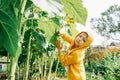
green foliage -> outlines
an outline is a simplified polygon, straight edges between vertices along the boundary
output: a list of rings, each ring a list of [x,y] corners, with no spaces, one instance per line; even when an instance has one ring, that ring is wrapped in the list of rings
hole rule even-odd
[[[44,11],[40,11],[38,15],[40,17],[44,16],[45,17],[49,16],[48,15],[48,13]]]
[[[110,53],[100,62],[93,63],[91,66],[86,65],[86,71],[89,73],[94,73],[92,74],[91,75],[91,76],[94,75],[94,76],[98,76],[98,75],[100,76],[96,79],[100,79],[101,80],[102,77],[102,80],[119,80],[120,76],[120,68],[119,70],[120,66],[119,62],[120,60],[120,56],[119,55],[115,56],[112,56]],[[93,79],[88,79],[91,80]],[[90,78],[90,74],[89,76]]]
[[[76,25],[74,24],[70,24],[68,28],[68,33],[73,37],[74,37],[80,32],[76,29]]]
[[[67,20],[69,18],[73,18],[75,22],[78,22],[84,25],[85,25],[86,20],[87,16],[87,13],[86,8],[83,7],[82,2],[81,0],[73,0],[75,1],[71,0],[61,0],[62,5],[63,3],[65,13],[66,15]]]
[[[55,45],[56,45],[55,40],[56,42],[58,35],[59,37],[59,32],[56,32],[55,30],[55,32],[52,37],[51,36],[50,43],[51,43]]]
[[[46,42],[45,35],[41,33],[37,33],[35,30],[33,33],[33,36],[37,42],[37,44],[38,44],[40,48],[45,48],[46,44]]]
[[[32,30],[34,29],[28,29],[25,33],[24,38],[24,42],[22,46],[23,46],[22,49],[22,55],[21,53],[18,63],[21,64],[22,63],[26,60],[27,56],[26,58],[27,53],[28,43],[29,40],[31,35],[32,35],[32,39],[31,48],[31,52],[33,56],[32,57],[33,61],[31,62],[34,62],[34,58],[35,58],[42,55],[42,52],[45,52],[43,50],[47,48],[46,43],[45,35],[44,34],[40,32],[38,33],[39,32]]]
[[[29,27],[34,28],[38,26],[38,21],[36,20],[27,20],[26,22],[26,26]]]
[[[0,9],[4,9],[8,8],[11,1],[12,0],[6,1],[8,0],[0,0]]]
[[[56,28],[58,30],[59,30],[61,26],[62,28],[63,24],[64,23],[60,23],[60,20],[66,21],[66,20],[71,18],[75,21],[73,22],[78,22],[84,25],[85,25],[86,20],[87,16],[87,12],[86,8],[83,7],[82,2],[81,0],[80,1],[78,0],[73,0],[75,1],[69,0],[59,0],[61,1],[57,1],[59,2],[64,6],[63,8],[64,12],[62,13],[65,13],[65,17],[58,17],[57,13],[55,16],[56,17],[52,17],[48,19],[48,13],[44,11],[40,11],[39,14],[38,14],[41,19],[40,18],[39,27],[40,29],[44,30],[47,37],[47,39],[49,42],[51,38],[55,33]],[[77,32],[78,31],[74,29],[76,28],[72,24],[72,27],[70,27],[69,32],[73,35],[75,35]]]
[[[0,52],[2,52],[2,54],[7,55],[4,53],[8,53],[12,56],[15,56],[13,62],[11,60],[11,70],[10,77],[12,72],[14,75],[14,68],[12,71],[12,67],[16,67],[17,59],[19,66],[22,62],[26,62],[27,54],[28,52],[33,54],[30,55],[30,57],[32,57],[31,61],[31,65],[35,62],[35,58],[37,60],[38,57],[43,58],[43,54],[46,53],[47,57],[52,57],[47,55],[50,53],[52,54],[51,50],[55,52],[55,46],[53,45],[55,42],[57,35],[58,37],[58,32],[61,26],[60,19],[61,21],[61,17],[56,14],[54,17],[48,17],[48,13],[47,13],[44,11],[39,11],[41,10],[36,9],[32,3],[31,0],[27,0],[27,3],[22,0],[0,0]],[[85,24],[86,19],[87,15],[86,9],[83,7],[82,6],[81,2],[80,2],[76,0],[71,2],[67,0],[69,3],[69,4],[73,3],[73,4],[69,6],[70,5],[65,6],[65,12],[67,10],[67,15],[68,14],[66,18],[74,18],[75,21],[80,23]],[[65,71],[63,67],[61,65],[59,68],[59,72],[65,74]],[[29,16],[27,17],[25,16],[25,12],[23,12],[30,9],[30,12],[31,11]],[[31,35],[32,37],[31,45],[28,49],[28,42]],[[36,13],[37,13],[40,18],[34,18],[34,14]],[[47,44],[46,41],[50,41],[51,43],[46,47]],[[64,4],[62,5],[66,5],[66,2],[63,1]],[[73,6],[73,8],[69,10],[68,12],[69,8]],[[18,46],[18,42],[20,42],[20,46]],[[22,5],[21,1],[25,2]],[[17,49],[17,53],[18,57],[17,55],[16,57],[16,51]],[[51,63],[47,63],[48,66]],[[73,10],[73,13],[71,13],[72,11],[70,10]],[[43,65],[42,63],[39,65]],[[38,30],[39,31],[34,31],[37,30]],[[37,11],[38,10],[38,14],[37,12]],[[75,15],[77,16],[72,16]],[[23,22],[26,21],[28,22]],[[6,51],[8,52],[3,52]],[[50,59],[49,61],[51,62]],[[25,11],[24,9],[25,7]],[[68,8],[68,10],[67,9],[66,8]],[[73,26],[72,28],[74,28]],[[24,41],[23,39],[24,37]],[[22,47],[21,46],[22,43]],[[22,50],[20,49],[22,48]],[[18,59],[19,57],[19,61]],[[45,62],[44,60],[43,62]],[[15,66],[14,64],[15,62]],[[12,76],[14,76],[13,74]],[[24,5],[25,4],[27,5]],[[36,28],[37,26],[37,29]],[[20,58],[19,56],[20,55]]]
[[[12,0],[7,1],[9,0],[1,0],[3,1],[0,0],[1,4],[0,2],[0,48],[1,46],[4,47],[8,52],[8,54],[9,52],[11,56],[15,56],[15,53],[17,49],[18,45],[18,36],[17,31],[18,25],[18,21],[16,17],[16,15],[13,8],[14,6],[12,4]]]
[[[47,17],[47,21],[43,21],[45,20],[42,18],[39,24],[40,24],[39,28],[43,30],[44,30],[45,33],[47,37],[46,36],[47,41],[50,41],[51,37],[55,34],[55,31],[58,31],[60,28],[60,22],[59,21],[60,19],[56,17],[55,17],[48,19]]]
[[[86,80],[108,80],[106,79],[105,79],[101,76],[103,75],[98,74],[97,76],[94,72],[90,72],[86,71]]]
[[[8,53],[7,52],[2,46],[0,49],[0,56],[7,56]]]
[[[51,19],[56,25],[60,26],[60,21],[58,17],[56,16],[57,17],[52,17]]]
[[[26,10],[33,5],[31,0],[27,0],[26,7],[25,5],[25,10]]]
[[[120,21],[119,23],[120,19],[119,16],[120,18],[120,12],[119,14],[120,10],[120,6],[118,5],[113,5],[111,6],[105,11],[101,14],[101,17],[97,18],[95,18],[91,19],[92,28],[98,32],[99,34],[100,32],[100,35],[104,36],[110,39],[113,39],[120,40],[119,38],[116,38],[119,36],[120,32],[120,25],[119,27]]]
[[[18,60],[18,65],[22,64],[22,63],[26,62],[27,56],[28,55],[23,54],[21,55],[20,56]]]

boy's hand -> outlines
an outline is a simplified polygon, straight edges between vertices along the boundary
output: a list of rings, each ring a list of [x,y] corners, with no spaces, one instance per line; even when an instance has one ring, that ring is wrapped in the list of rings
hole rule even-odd
[[[61,53],[62,53],[62,48],[64,47],[60,44],[60,40],[56,40],[56,45],[58,49],[58,52]]]
[[[61,29],[60,29],[59,33],[62,34],[66,33],[66,28],[64,27]]]

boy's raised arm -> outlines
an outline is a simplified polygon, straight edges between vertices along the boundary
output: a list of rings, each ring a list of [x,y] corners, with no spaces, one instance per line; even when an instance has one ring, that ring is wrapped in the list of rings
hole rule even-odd
[[[64,31],[60,31],[60,36],[66,41],[71,44],[74,40],[72,37],[65,32]]]

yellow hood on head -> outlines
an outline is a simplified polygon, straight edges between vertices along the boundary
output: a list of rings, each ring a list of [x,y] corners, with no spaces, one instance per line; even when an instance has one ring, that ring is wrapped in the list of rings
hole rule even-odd
[[[85,44],[84,42],[79,48],[87,48],[89,46],[91,46],[89,45],[93,42],[93,38],[91,34],[87,31],[83,31],[78,34],[78,35],[83,32],[86,32],[88,35],[88,37],[86,41],[85,40]]]

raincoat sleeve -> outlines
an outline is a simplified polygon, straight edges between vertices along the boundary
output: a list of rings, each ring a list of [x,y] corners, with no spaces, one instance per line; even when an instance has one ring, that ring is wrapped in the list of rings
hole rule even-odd
[[[66,41],[71,44],[74,40],[72,37],[67,34],[63,33],[65,34],[61,34],[61,37]]]
[[[64,54],[59,54],[59,59],[62,65],[62,66],[66,66],[77,63],[83,60],[84,58],[84,53],[74,52],[72,53],[67,57],[64,56]]]

